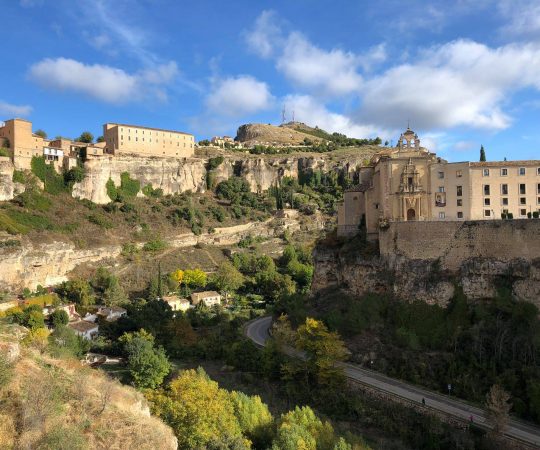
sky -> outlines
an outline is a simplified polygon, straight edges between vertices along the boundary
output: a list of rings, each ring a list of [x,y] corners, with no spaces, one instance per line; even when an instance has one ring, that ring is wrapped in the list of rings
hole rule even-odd
[[[540,0],[295,0],[251,1],[163,0],[0,0],[3,21],[2,48],[3,63],[0,72],[0,121],[18,116],[33,121],[34,130],[43,129],[52,137],[60,135],[74,138],[87,129],[99,137],[105,122],[127,123],[195,133],[197,140],[224,134],[234,136],[242,123],[281,123],[283,112],[287,121],[294,119],[313,126],[359,138],[380,136],[394,145],[407,124],[418,133],[423,145],[450,161],[478,160],[480,144],[485,146],[488,160],[540,159]]]

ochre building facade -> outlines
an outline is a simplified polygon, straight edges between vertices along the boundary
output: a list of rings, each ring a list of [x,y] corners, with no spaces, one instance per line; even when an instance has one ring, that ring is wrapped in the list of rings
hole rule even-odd
[[[449,163],[421,146],[418,136],[409,128],[401,135],[396,147],[384,149],[372,158],[369,165],[360,169],[360,184],[344,192],[344,201],[338,208],[338,236],[354,236],[364,224],[369,237],[376,237],[380,228],[387,227],[390,222],[401,221],[451,221],[500,219],[510,213],[514,219],[529,217],[540,210],[540,161],[457,162]]]
[[[130,154],[144,156],[168,157],[179,158],[188,158],[194,156],[194,147],[195,143],[193,135],[177,131],[123,124],[107,123],[104,127],[105,148],[107,153],[115,155],[124,154]]]

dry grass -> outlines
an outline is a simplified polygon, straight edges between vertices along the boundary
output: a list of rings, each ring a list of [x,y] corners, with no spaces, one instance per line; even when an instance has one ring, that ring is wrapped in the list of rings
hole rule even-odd
[[[56,360],[24,348],[21,356],[13,365],[11,382],[0,388],[0,449],[38,449],[42,448],[83,449],[175,449],[176,440],[171,429],[158,419],[150,415],[147,403],[142,394],[109,378],[105,374],[83,366],[76,360]]]

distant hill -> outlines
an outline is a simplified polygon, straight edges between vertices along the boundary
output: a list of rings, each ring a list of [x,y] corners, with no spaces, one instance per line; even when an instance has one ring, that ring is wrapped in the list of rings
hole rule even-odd
[[[313,143],[319,143],[327,138],[323,136],[330,136],[325,132],[319,136],[316,134],[318,129],[312,128],[304,124],[297,122],[291,122],[280,126],[276,126],[268,124],[244,124],[239,127],[237,133],[236,140],[244,143],[253,144],[297,145],[304,144],[306,138]]]
[[[381,141],[380,138],[371,139],[361,138],[351,138],[339,133],[330,133],[317,127],[312,127],[300,122],[290,122],[277,126],[266,124],[245,124],[239,127],[237,133],[236,140],[248,145],[262,144],[265,145],[290,145],[292,146],[302,144],[314,145],[322,143],[331,143],[335,146],[342,146],[347,147],[351,146],[380,145]]]

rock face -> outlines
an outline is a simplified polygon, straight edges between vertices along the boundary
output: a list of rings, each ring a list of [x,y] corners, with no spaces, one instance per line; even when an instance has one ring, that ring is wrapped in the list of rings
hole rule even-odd
[[[13,178],[14,166],[8,157],[0,157],[0,201],[7,201],[12,199],[18,194],[24,191],[24,185],[19,183],[13,182]]]
[[[74,197],[87,199],[99,204],[105,204],[110,202],[106,188],[107,180],[112,179],[116,186],[120,186],[121,174],[125,172],[129,173],[130,177],[139,180],[141,184],[141,188],[149,184],[154,188],[161,188],[165,194],[178,193],[190,190],[194,192],[203,192],[206,188],[206,176],[205,161],[201,159],[184,159],[117,156],[90,160],[85,163],[86,175],[82,182],[74,185],[73,192]]]
[[[99,204],[105,204],[111,201],[107,194],[106,184],[111,178],[117,187],[121,184],[121,173],[128,172],[131,178],[139,180],[142,187],[151,184],[154,189],[161,188],[165,194],[181,193],[190,190],[194,192],[202,192],[206,190],[207,167],[208,160],[203,158],[180,159],[168,158],[151,158],[123,156],[119,157],[106,157],[85,162],[86,175],[82,182],[75,184],[73,190],[73,197],[87,199]],[[324,157],[319,154],[311,156],[299,155],[284,157],[259,157],[244,155],[236,157],[232,155],[227,157],[212,173],[216,184],[234,175],[245,177],[254,193],[268,190],[282,176],[297,178],[303,173],[316,170],[344,172],[353,178],[364,160],[376,150],[369,148],[352,155],[333,159]]]
[[[435,222],[392,223],[389,230],[380,232],[379,248],[380,255],[362,256],[364,244],[357,238],[346,245],[320,246],[314,252],[315,268],[312,289],[314,293],[333,286],[342,288],[358,296],[371,292],[393,294],[406,301],[420,300],[430,304],[447,305],[458,285],[470,301],[494,298],[500,289],[509,289],[516,299],[531,302],[540,307],[540,220],[520,220],[522,221]]]
[[[21,246],[0,248],[0,290],[19,292],[26,287],[33,290],[39,285],[46,286],[55,285],[67,280],[67,275],[78,265],[84,263],[93,263],[118,257],[122,249],[122,245],[116,245],[91,249],[78,249],[71,243],[59,242],[37,245],[24,241]],[[297,219],[284,217],[260,222],[253,222],[229,227],[217,228],[212,234],[207,233],[197,236],[192,233],[186,233],[170,237],[166,240],[172,248],[179,248],[193,246],[199,243],[210,245],[231,245],[250,235],[270,237],[280,233],[287,228],[291,229],[298,224]]]

